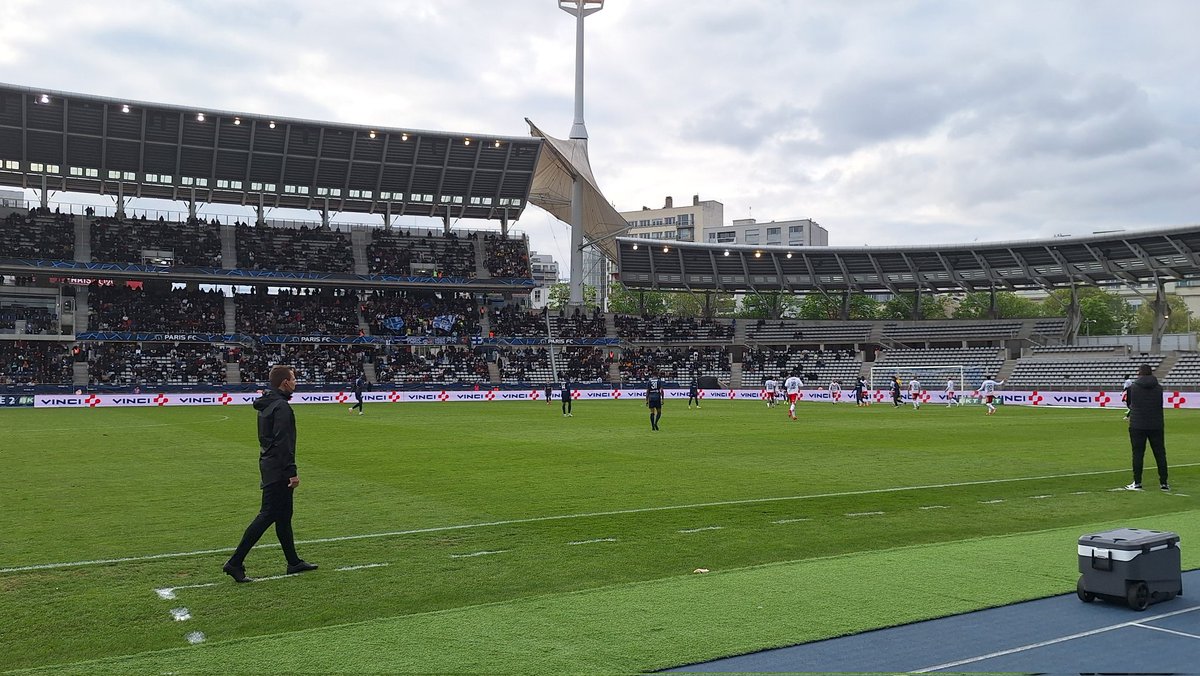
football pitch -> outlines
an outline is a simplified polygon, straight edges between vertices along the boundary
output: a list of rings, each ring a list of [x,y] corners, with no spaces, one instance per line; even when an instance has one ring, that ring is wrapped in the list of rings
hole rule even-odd
[[[1200,412],[1166,411],[1172,493],[1160,493],[1149,451],[1143,493],[1111,490],[1130,482],[1128,437],[1120,411],[1002,407],[990,418],[979,405],[956,408],[800,404],[798,422],[758,402],[709,401],[698,411],[670,399],[655,433],[641,401],[576,402],[571,419],[544,402],[367,405],[366,416],[350,415],[344,406],[297,406],[299,476],[294,523],[300,555],[321,570],[289,577],[271,529],[245,563],[256,583],[237,586],[220,568],[259,506],[254,410],[224,407],[0,411],[0,671],[32,669],[49,673],[280,672],[635,673],[1070,592],[1077,576],[1075,542],[1080,534],[1124,526],[1179,531],[1186,570],[1200,565]]]

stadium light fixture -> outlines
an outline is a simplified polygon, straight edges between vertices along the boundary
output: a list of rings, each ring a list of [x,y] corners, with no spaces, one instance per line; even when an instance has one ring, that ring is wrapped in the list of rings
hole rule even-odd
[[[724,250],[723,255],[726,257],[730,256],[730,251],[728,250]]]
[[[276,127],[276,125],[274,121],[273,120],[269,122],[269,128],[271,129],[275,129]]]
[[[754,257],[757,258],[761,258],[761,254],[762,255],[760,251],[756,251],[754,254]]]
[[[43,104],[48,104],[50,101],[50,97],[46,94],[42,94],[39,99],[39,102]]]
[[[407,133],[402,133],[401,136],[401,141],[405,143],[408,139],[408,137]]]
[[[124,113],[128,113],[130,112],[130,108],[128,104],[123,104],[121,108],[121,112]]]
[[[787,252],[786,257],[787,259],[791,259],[793,256],[792,252],[788,251],[790,252]]]
[[[663,246],[662,251],[664,253],[668,253],[669,251],[669,247],[667,246]]]
[[[369,138],[373,139],[376,138],[376,132],[373,130],[369,132]]]
[[[464,142],[464,146],[469,146],[471,143],[471,139],[469,138],[465,138],[463,144]]]
[[[639,246],[636,242],[632,245],[632,249],[634,250],[637,250]]]
[[[196,117],[197,121],[199,122],[203,122],[205,121],[205,117],[203,113],[198,113]]]
[[[240,117],[235,117],[232,123],[236,126],[241,124],[241,122]]]
[[[494,147],[496,148],[500,148],[501,146],[501,142],[500,140],[496,140],[494,143]]]

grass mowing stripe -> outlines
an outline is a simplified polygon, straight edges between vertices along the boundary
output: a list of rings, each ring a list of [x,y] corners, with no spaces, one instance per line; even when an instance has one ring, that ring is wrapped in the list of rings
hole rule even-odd
[[[471,672],[544,674],[593,672],[634,673],[837,636],[1070,592],[1077,574],[1074,544],[1080,530],[1093,532],[1121,526],[1128,522],[1104,522],[991,537],[978,537],[934,545],[914,545],[721,571],[702,576],[688,575],[354,623],[210,643],[202,649],[180,648],[38,668],[31,673],[117,673],[163,671],[222,673],[245,671]],[[1186,540],[1200,539],[1200,511],[1192,510],[1155,517],[1153,527],[1177,531]],[[1184,549],[1184,568],[1200,566],[1200,554]],[[979,575],[984,570],[1006,571],[1005,575]]]
[[[1129,472],[1129,469],[1119,469],[1069,473],[1028,477],[1021,477],[848,491],[815,494],[721,501],[602,511],[577,514],[554,515],[465,524],[301,540],[296,541],[297,545],[316,544],[380,538],[550,521],[701,508],[842,497],[986,485],[1090,476]],[[235,551],[233,547],[115,558],[39,564],[0,568],[0,574],[27,571],[123,563],[224,553]],[[1197,467],[1200,463],[1185,463],[1171,466],[1174,468]],[[257,548],[278,548],[278,543],[263,542]],[[982,504],[998,504],[1005,500],[993,500]],[[1118,488],[1111,491],[1125,490]]]

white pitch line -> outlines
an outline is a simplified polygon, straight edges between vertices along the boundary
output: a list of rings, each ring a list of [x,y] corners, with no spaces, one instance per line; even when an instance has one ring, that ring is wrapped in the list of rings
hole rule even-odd
[[[1055,496],[1051,495],[1038,495],[1034,496],[1030,496],[1032,497],[1029,499],[1043,499],[1052,498]]]
[[[725,528],[721,526],[706,526],[708,527],[703,527],[691,529],[685,529],[679,530],[676,532],[687,534],[695,533],[705,531],[719,530]]]
[[[980,501],[979,505],[980,504],[998,504],[1003,503],[1006,501],[1003,499],[994,499],[996,500],[984,501]]]
[[[494,550],[492,551],[482,551],[466,554],[451,554],[450,558],[456,559],[477,557],[482,556],[493,555],[507,552],[508,550]]]
[[[1163,632],[1194,639],[1200,639],[1200,635],[1193,634],[1154,626],[1146,625],[1139,622],[1132,625],[1141,628]]]
[[[828,493],[721,501],[614,510],[585,513],[555,515],[403,530],[303,540],[295,544],[303,545],[380,538],[541,522],[714,507],[856,496],[998,484],[1125,473],[1129,468],[1122,469],[975,481],[837,492]],[[39,564],[0,568],[0,574],[26,571],[100,565],[228,553],[234,551],[233,547],[115,558]],[[261,549],[279,547],[279,543],[263,543],[256,546]],[[1198,462],[1181,464],[1173,467],[1200,466]]]
[[[1090,491],[1077,491],[1070,494],[1075,495],[1082,495],[1089,494],[1092,492]]]
[[[870,511],[868,512],[848,513],[844,515],[847,517],[858,517],[867,516],[882,515],[886,513],[882,511]]]
[[[590,544],[612,542],[617,542],[617,538],[598,538],[600,539],[595,539],[580,541],[576,541],[568,542],[567,544],[572,546]]]
[[[789,519],[782,519],[773,521],[772,523],[777,524],[784,524],[810,521],[810,518],[793,518]]]
[[[928,506],[922,506],[918,508],[922,510],[941,509],[947,509],[950,507],[943,505],[932,505]]]
[[[1122,628],[1139,625],[1141,623],[1165,618],[1200,610],[1200,606],[1197,606],[1127,622],[1120,623],[1040,642],[956,661],[915,670],[913,673],[924,673],[949,669],[993,658],[1027,651],[1076,639],[1090,636]]]
[[[383,562],[385,563],[377,563],[357,565],[336,568],[335,571],[350,571],[374,568],[390,566],[389,563]]]
[[[201,588],[215,586],[219,583],[213,582],[212,583],[208,583],[159,588],[154,590],[161,599],[168,600],[176,598],[175,591],[181,589]]]

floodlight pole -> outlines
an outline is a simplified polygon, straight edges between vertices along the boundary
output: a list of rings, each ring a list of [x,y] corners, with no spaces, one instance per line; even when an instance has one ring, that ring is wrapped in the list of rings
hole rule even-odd
[[[601,10],[604,0],[558,0],[559,8],[576,17],[576,51],[574,119],[569,138],[573,140],[581,140],[585,147],[588,139],[584,118],[584,18]],[[583,273],[583,183],[579,176],[575,176],[572,185],[571,210],[571,267],[568,305],[581,308],[584,304]]]

